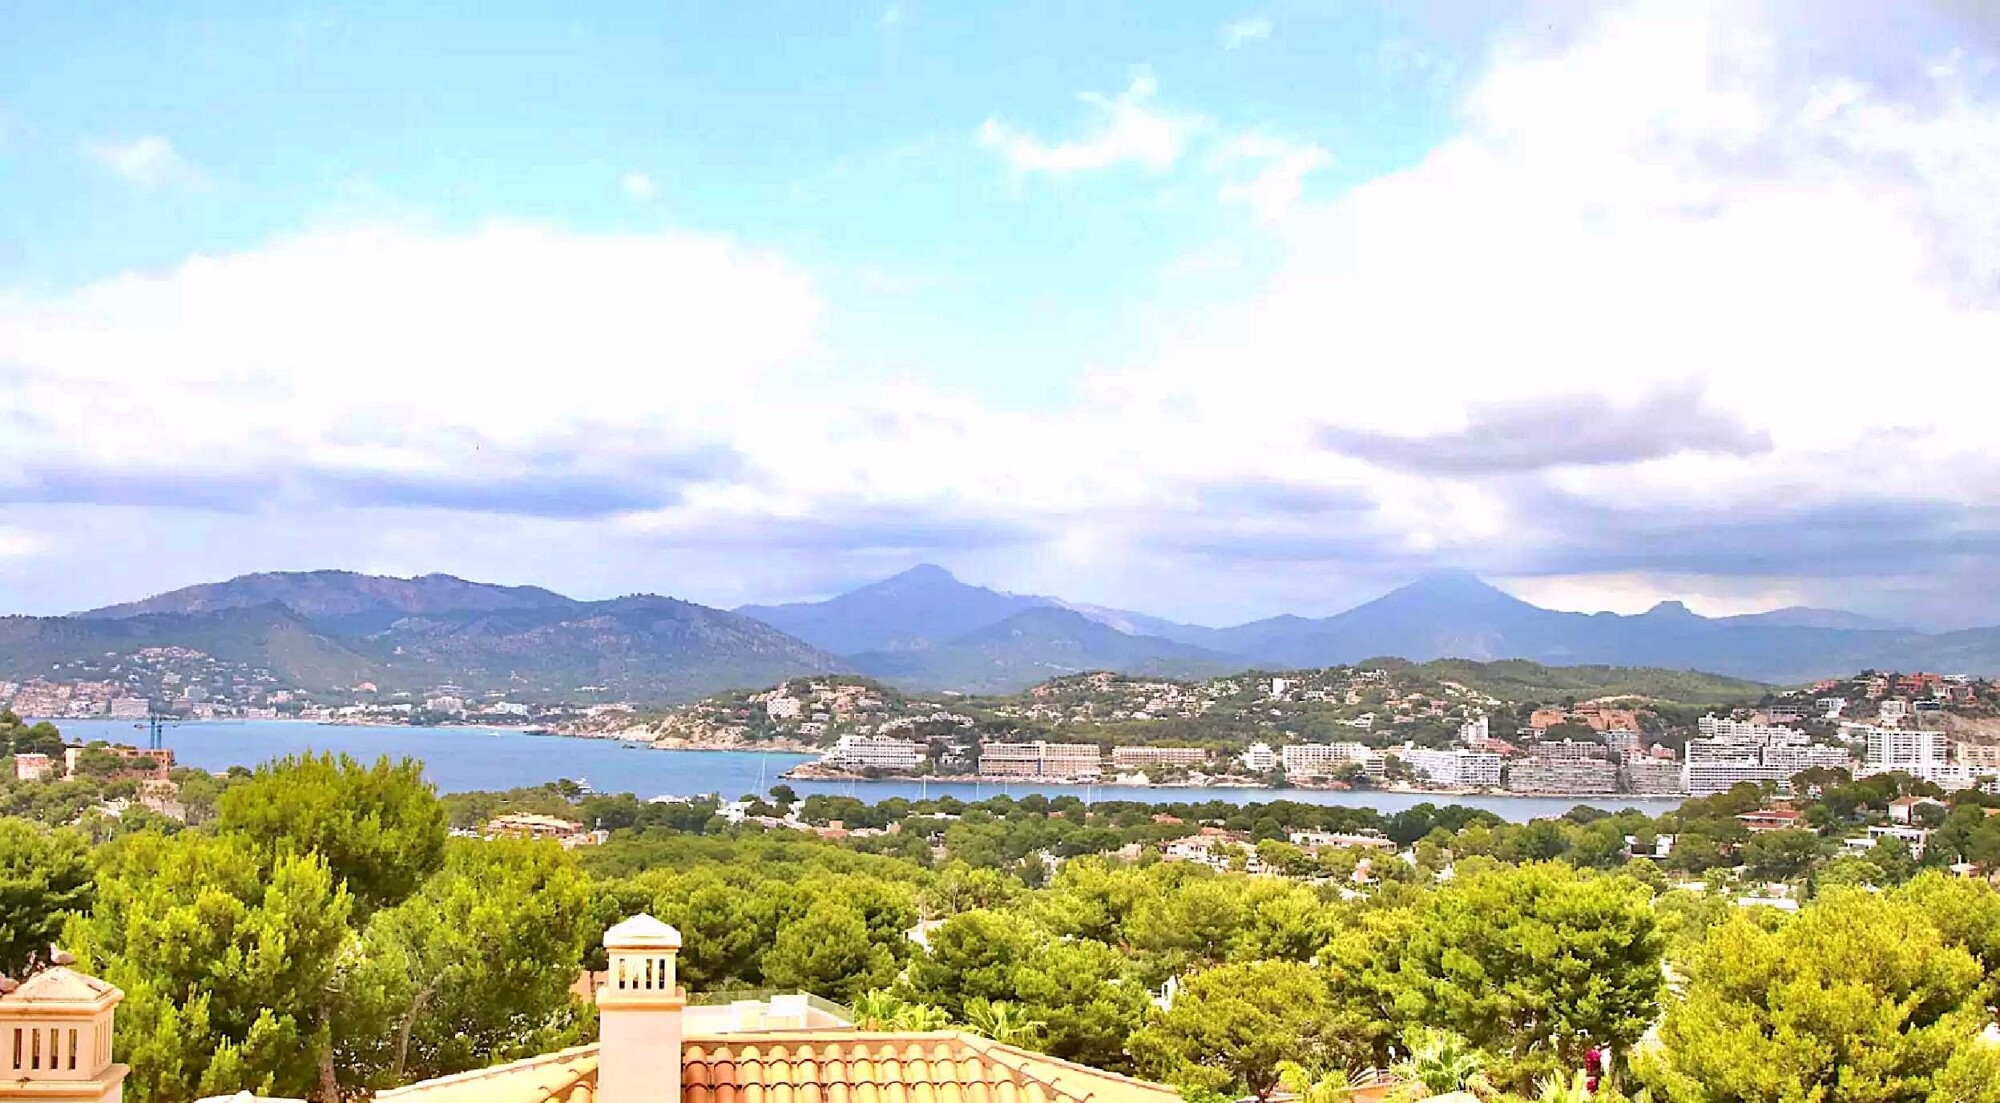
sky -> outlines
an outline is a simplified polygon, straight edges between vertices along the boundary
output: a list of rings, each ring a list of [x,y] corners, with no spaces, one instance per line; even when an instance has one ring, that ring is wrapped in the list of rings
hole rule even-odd
[[[0,79],[0,611],[56,614],[251,571],[335,568],[540,584],[585,598],[654,591],[719,606],[820,597],[928,561],[994,586],[1220,625],[1283,612],[1325,616],[1434,569],[1469,569],[1540,605],[1633,612],[1670,597],[1712,615],[1811,603],[1944,628],[2000,618],[2000,15],[1981,0],[1585,3],[1580,0],[1273,0],[1269,3],[484,4],[456,16],[394,4],[164,3],[9,6]]]

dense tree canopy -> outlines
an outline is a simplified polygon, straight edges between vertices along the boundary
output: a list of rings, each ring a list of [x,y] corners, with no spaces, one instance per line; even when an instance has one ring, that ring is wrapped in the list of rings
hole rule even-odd
[[[1645,1075],[1661,1097],[1674,1103],[1786,1103],[1817,1099],[1829,1103],[1920,1103],[1931,1098],[1953,1057],[1969,1048],[1990,1017],[1980,996],[1985,986],[1981,967],[1970,953],[1948,944],[1923,908],[1909,900],[1840,887],[1788,920],[1741,912],[1714,929],[1690,959],[1686,993],[1669,1001],[1661,1030],[1662,1048],[1646,1062]]]
[[[260,767],[253,778],[228,790],[220,799],[220,828],[249,839],[267,854],[316,854],[350,893],[361,916],[407,899],[442,863],[447,827],[446,811],[422,776],[421,764],[411,760],[391,764],[385,757],[370,767],[349,757],[328,755],[288,758]]]
[[[85,839],[71,830],[50,831],[23,820],[0,819],[0,973],[18,978],[47,963],[69,913],[85,909],[91,901],[92,877]]]

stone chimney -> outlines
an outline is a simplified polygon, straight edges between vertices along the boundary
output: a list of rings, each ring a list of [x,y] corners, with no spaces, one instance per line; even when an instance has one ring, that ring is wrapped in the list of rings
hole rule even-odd
[[[676,979],[676,959],[682,941],[678,930],[643,913],[611,927],[603,938],[610,962],[606,979],[596,992],[600,1026],[597,1103],[679,1103],[681,1096],[681,1057],[685,996]]]
[[[115,986],[60,965],[36,974],[0,998],[0,1100],[30,1099],[52,1103],[120,1103],[127,1066],[112,1062],[113,1013],[123,994]]]

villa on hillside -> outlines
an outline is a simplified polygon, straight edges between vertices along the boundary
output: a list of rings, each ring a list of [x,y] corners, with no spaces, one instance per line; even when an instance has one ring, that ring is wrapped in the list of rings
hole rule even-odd
[[[606,931],[609,967],[595,994],[600,1026],[600,1042],[379,1092],[379,1103],[750,1103],[785,1099],[795,1103],[1179,1103],[1177,1090],[1029,1051],[959,1031],[863,1031],[837,1007],[800,994],[693,1007],[676,979],[680,935],[673,927],[641,914]],[[127,1067],[113,1061],[113,1013],[123,994],[113,986],[60,965],[37,974],[0,998],[0,1099],[52,1103],[121,1103]],[[1356,1089],[1356,1101],[1381,1094],[1373,1083]],[[247,1103],[254,1098],[242,1092],[230,1100]]]

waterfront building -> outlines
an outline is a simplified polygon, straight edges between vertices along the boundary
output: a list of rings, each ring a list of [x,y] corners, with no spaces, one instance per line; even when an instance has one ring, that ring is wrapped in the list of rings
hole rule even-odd
[[[1440,750],[1406,746],[1394,753],[1411,771],[1428,784],[1452,788],[1498,787],[1502,782],[1502,757],[1496,753],[1461,749]]]
[[[1605,759],[1560,756],[1554,757],[1536,755],[1512,764],[1507,771],[1507,785],[1510,790],[1527,793],[1582,794],[1600,794],[1616,792],[1618,773],[1617,766]]]
[[[1162,766],[1187,768],[1204,765],[1209,760],[1209,752],[1202,748],[1180,747],[1119,746],[1112,749],[1112,761],[1114,766],[1122,770],[1139,769]]]
[[[910,740],[876,736],[863,736],[850,734],[841,736],[834,747],[823,755],[822,761],[831,766],[847,769],[874,769],[892,772],[909,772],[926,760],[928,753],[927,744]]]
[[[1675,761],[1636,757],[1627,759],[1620,769],[1620,776],[1625,791],[1638,795],[1674,795],[1684,792],[1685,779],[1682,765]]]
[[[1278,768],[1280,761],[1279,756],[1268,743],[1259,742],[1253,744],[1239,756],[1239,761],[1246,770],[1253,773],[1267,773]]]
[[[1707,727],[1715,735],[1689,740],[1686,750],[1683,788],[1694,797],[1724,792],[1740,783],[1772,783],[1781,790],[1788,789],[1792,777],[1805,770],[1818,767],[1853,770],[1854,758],[1846,748],[1813,743],[1804,732],[1788,727],[1750,724],[1746,722],[1725,721]]]
[[[1100,776],[1103,769],[1102,749],[1096,744],[1070,744],[1038,741],[1021,743],[989,742],[981,746],[979,772],[984,776],[1045,778],[1064,780],[1084,780]]]
[[[1576,760],[1602,758],[1606,751],[1606,745],[1590,741],[1580,741],[1567,738],[1559,742],[1545,741],[1532,744],[1527,749],[1534,757],[1550,760]]]
[[[1281,749],[1280,757],[1284,771],[1289,777],[1332,777],[1349,764],[1361,765],[1365,769],[1377,757],[1373,751],[1357,742],[1348,741],[1325,744],[1311,743],[1290,744]]]
[[[128,697],[117,697],[109,701],[108,714],[112,720],[146,720],[151,712],[150,702],[146,698]]]

